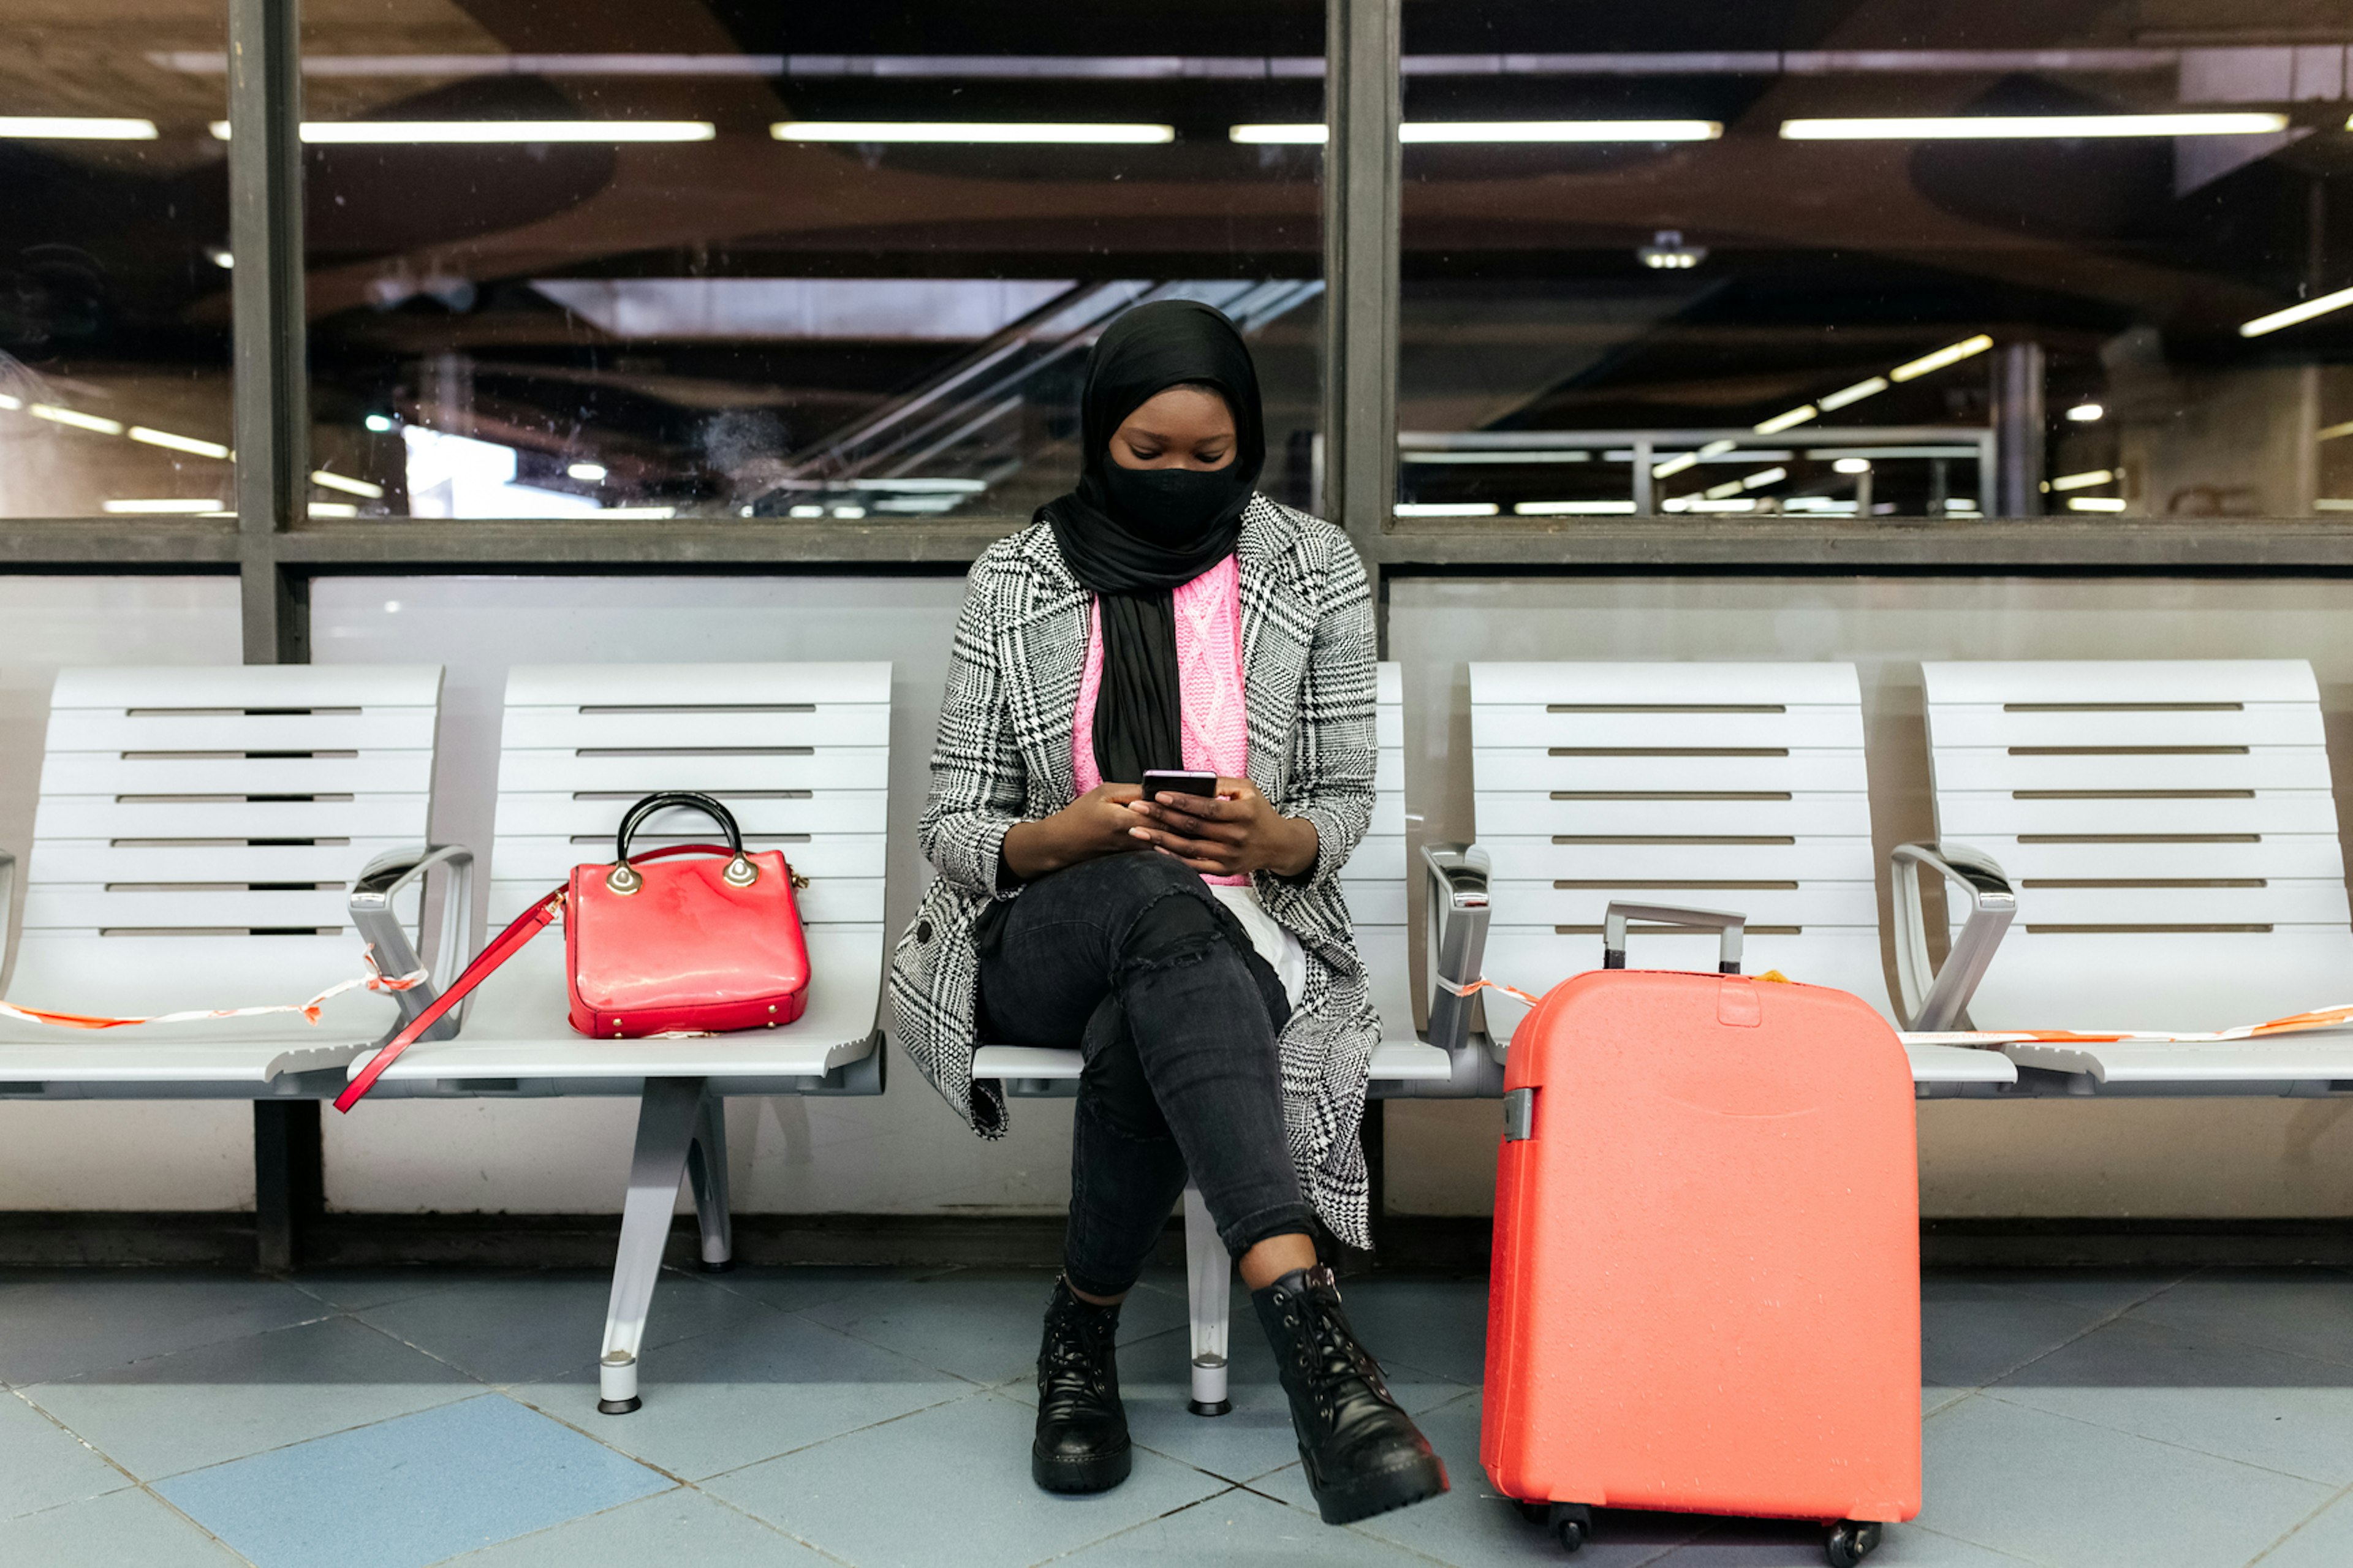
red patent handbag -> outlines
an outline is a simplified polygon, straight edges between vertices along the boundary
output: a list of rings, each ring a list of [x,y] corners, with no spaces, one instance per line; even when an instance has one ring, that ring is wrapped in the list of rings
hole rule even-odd
[[[507,928],[442,994],[387,1042],[334,1103],[347,1112],[396,1058],[562,912],[565,920],[571,1027],[599,1039],[712,1034],[783,1026],[798,1020],[806,1007],[811,971],[795,890],[807,885],[777,850],[746,854],[737,825],[724,805],[704,794],[669,792],[648,796],[630,807],[617,832],[614,863],[576,866],[565,888],[556,889]],[[651,815],[673,805],[702,811],[723,828],[727,845],[680,845],[630,856],[630,838]]]

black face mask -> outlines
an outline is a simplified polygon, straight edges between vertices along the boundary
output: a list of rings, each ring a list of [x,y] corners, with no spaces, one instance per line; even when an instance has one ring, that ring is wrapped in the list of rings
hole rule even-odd
[[[1113,459],[1101,464],[1099,471],[1111,513],[1135,536],[1166,548],[1181,549],[1196,541],[1237,512],[1251,493],[1251,477],[1235,461],[1210,471],[1174,468],[1129,468]]]

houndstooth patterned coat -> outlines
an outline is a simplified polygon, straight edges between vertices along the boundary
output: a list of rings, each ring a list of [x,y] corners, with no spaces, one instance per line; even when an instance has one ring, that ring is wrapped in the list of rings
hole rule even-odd
[[[1331,525],[1255,495],[1246,508],[1237,546],[1248,734],[1248,774],[1281,813],[1314,822],[1320,845],[1314,870],[1299,881],[1258,873],[1255,890],[1272,918],[1299,940],[1308,960],[1305,990],[1279,1041],[1289,1143],[1305,1197],[1338,1237],[1367,1247],[1367,1178],[1359,1134],[1371,1050],[1380,1036],[1337,874],[1367,829],[1375,787],[1375,640],[1366,573],[1344,534]],[[983,1138],[1002,1137],[1008,1113],[1000,1082],[973,1079],[977,968],[974,926],[997,890],[1000,842],[1010,825],[1057,812],[1076,798],[1071,762],[1074,713],[1088,646],[1091,596],[1065,566],[1050,525],[1037,523],[992,545],[976,563],[957,625],[921,832],[922,847],[939,873],[895,950],[890,985],[899,1043],[926,1078]]]

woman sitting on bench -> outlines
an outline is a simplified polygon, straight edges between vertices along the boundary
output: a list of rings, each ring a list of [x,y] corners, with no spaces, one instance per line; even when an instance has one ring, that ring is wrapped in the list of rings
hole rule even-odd
[[[1105,331],[1086,363],[1080,483],[977,561],[956,628],[921,842],[940,874],[895,952],[892,988],[901,1045],[982,1137],[1002,1136],[1007,1113],[1000,1084],[971,1077],[976,1041],[1082,1050],[1064,1267],[1046,1311],[1032,1477],[1052,1491],[1101,1491],[1127,1477],[1131,1452],[1113,1353],[1118,1313],[1190,1176],[1240,1270],[1281,1368],[1308,1479],[1327,1522],[1345,1522],[1443,1492],[1444,1470],[1354,1337],[1310,1233],[1311,1215],[1347,1243],[1366,1247],[1366,1169],[1357,1134],[1377,1026],[1336,878],[1369,823],[1376,757],[1374,635],[1366,574],[1343,533],[1255,493],[1265,444],[1255,367],[1233,324],[1207,305],[1170,300],[1129,310]],[[1141,792],[1147,770],[1215,774],[1214,795]]]

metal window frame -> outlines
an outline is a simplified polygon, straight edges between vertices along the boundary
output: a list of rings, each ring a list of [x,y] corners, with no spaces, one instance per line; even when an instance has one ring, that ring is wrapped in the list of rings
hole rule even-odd
[[[234,573],[240,578],[244,656],[248,662],[307,662],[309,584],[318,575],[361,573],[961,572],[987,543],[1027,521],[1018,517],[881,524],[774,520],[508,522],[392,519],[317,523],[307,518],[309,400],[305,366],[299,0],[227,0],[230,113],[239,131],[229,146],[237,506],[233,522],[123,517],[0,521],[0,573]],[[1390,516],[1396,491],[1402,0],[1327,0],[1326,140],[1323,195],[1326,291],[1323,398],[1327,515],[1347,530],[1372,572],[1378,604],[1395,575],[1686,572],[1851,575],[1862,573],[2353,575],[2353,519],[2076,519],[2066,516],[1892,521],[1794,518],[1577,520],[1556,525],[1402,526]],[[302,1224],[323,1209],[317,1105],[261,1102],[256,1106],[257,1223],[262,1268],[280,1272],[294,1264]],[[1379,1122],[1367,1121],[1367,1151],[1378,1163]],[[2024,494],[2034,475],[2008,475],[2009,491]]]

